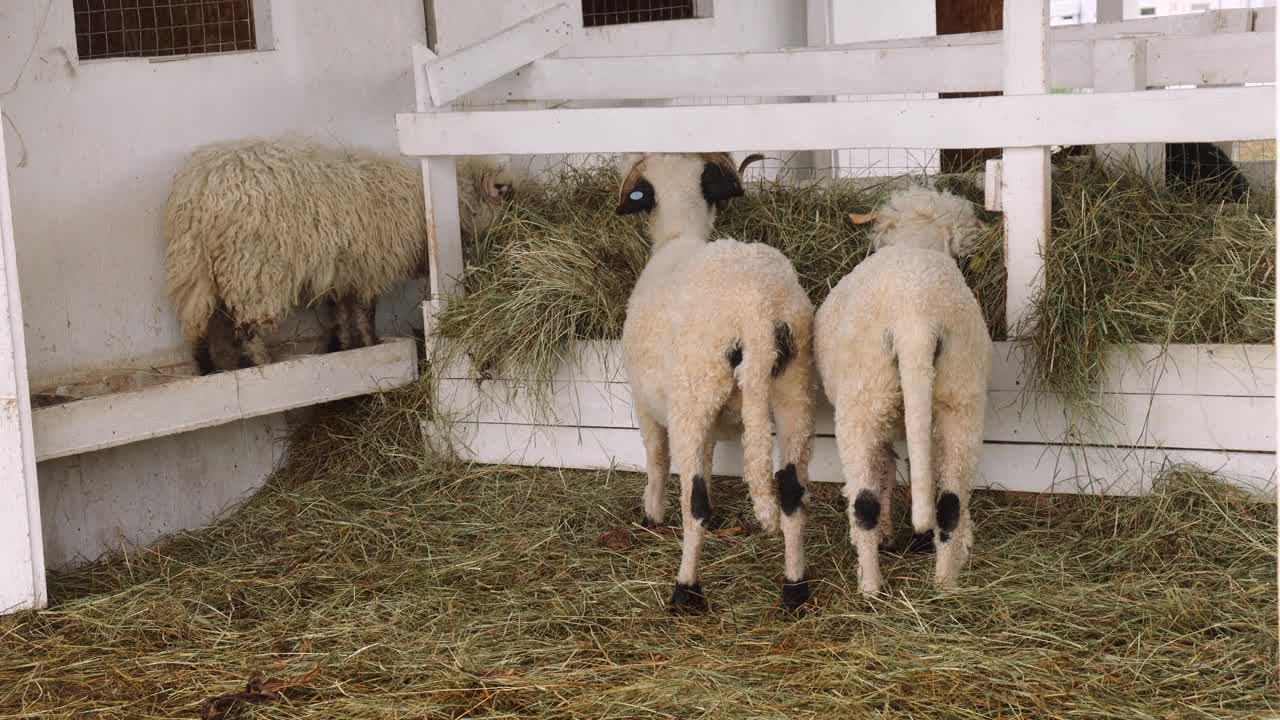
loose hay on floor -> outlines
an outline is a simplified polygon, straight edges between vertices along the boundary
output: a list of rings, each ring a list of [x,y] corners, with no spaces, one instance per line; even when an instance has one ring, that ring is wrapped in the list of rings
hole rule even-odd
[[[886,557],[887,598],[870,603],[858,596],[845,516],[835,486],[818,487],[807,539],[817,603],[803,619],[790,621],[775,607],[781,580],[781,540],[756,534],[716,537],[707,543],[703,579],[713,610],[704,617],[671,617],[663,608],[679,557],[679,538],[635,527],[643,478],[638,475],[468,466],[413,456],[413,390],[360,404],[355,414],[334,416],[298,442],[295,462],[239,510],[209,529],[53,578],[51,609],[0,618],[0,717],[193,718],[209,707],[209,717],[278,718],[661,717],[860,718],[1256,718],[1277,709],[1275,507],[1252,502],[1199,470],[1180,468],[1147,498],[1028,497],[979,492],[974,501],[978,545],[961,591],[942,595],[929,585],[931,557]],[[728,519],[750,514],[739,480],[715,481],[716,511]],[[225,703],[226,696],[273,689],[259,704]]]
[[[1063,166],[1054,181],[1051,251],[1046,258],[1044,291],[1036,298],[1025,341],[1039,386],[1055,390],[1077,405],[1087,404],[1101,373],[1105,346],[1131,342],[1271,343],[1274,324],[1275,212],[1269,198],[1255,198],[1248,204],[1233,204],[1166,190],[1129,171],[1112,178],[1095,164]],[[493,229],[481,248],[468,249],[467,296],[452,303],[439,319],[438,334],[449,347],[468,351],[480,366],[539,383],[547,381],[583,340],[619,337],[629,293],[649,253],[640,218],[614,216],[616,177],[610,168],[567,171],[544,186],[532,188]],[[891,186],[890,185],[751,183],[745,198],[734,201],[717,225],[717,234],[774,245],[791,259],[815,304],[869,252],[866,226],[851,226],[847,214],[873,209]],[[992,221],[962,265],[996,339],[1005,337],[1005,277],[1002,224],[997,216],[986,215]],[[941,178],[942,185],[980,203],[981,191],[971,175]]]

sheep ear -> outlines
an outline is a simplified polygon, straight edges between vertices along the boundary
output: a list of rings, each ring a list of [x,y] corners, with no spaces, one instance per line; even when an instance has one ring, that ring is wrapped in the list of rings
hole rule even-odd
[[[656,204],[655,190],[650,182],[642,176],[643,162],[636,162],[627,173],[619,187],[618,205],[615,214],[622,215],[652,210]]]
[[[701,156],[704,161],[701,183],[702,192],[705,200],[708,204],[722,205],[730,199],[743,196],[744,191],[738,171],[729,155],[725,153],[706,153]]]
[[[873,211],[866,213],[852,213],[848,216],[851,222],[856,225],[860,225],[872,222],[877,218],[877,212],[873,210]]]

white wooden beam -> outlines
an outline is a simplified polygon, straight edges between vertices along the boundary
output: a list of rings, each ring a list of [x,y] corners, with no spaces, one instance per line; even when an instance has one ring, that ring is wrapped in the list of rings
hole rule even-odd
[[[576,29],[573,12],[568,4],[561,3],[481,41],[450,55],[436,58],[427,64],[426,76],[430,97],[435,106],[443,106],[513,71],[560,49],[574,40]]]
[[[1151,84],[1148,78],[1149,43],[1145,40],[1133,39],[1098,40],[1094,43],[1093,64],[1094,75],[1093,84],[1095,93],[1145,91]],[[1112,168],[1130,166],[1157,181],[1162,181],[1164,173],[1164,145],[1160,143],[1123,143],[1119,144],[1104,144],[1096,146],[1096,153],[1103,163]]]
[[[462,252],[456,165],[453,155],[445,153],[429,153],[437,157],[423,157],[421,163],[427,223],[428,255],[428,268],[430,301],[440,311],[449,297],[459,291],[464,264]],[[440,118],[452,116],[451,106],[433,107],[430,101],[425,67],[437,56],[424,45],[415,44],[412,50],[417,108],[420,114],[412,117],[431,117]]]
[[[3,133],[0,133],[0,613],[23,609],[43,607],[47,602],[43,544],[21,299]]]
[[[1004,143],[1001,170],[1002,185],[1001,198],[1005,219],[1007,282],[1006,319],[1009,336],[1015,336],[1023,325],[1040,282],[1044,254],[1049,238],[1050,216],[1050,182],[1049,145],[1054,141],[1046,140],[1030,148],[1028,143]],[[1022,0],[1004,5],[1004,91],[1011,101],[1039,101],[1048,111],[1049,89],[1048,44],[1049,0]],[[968,147],[984,147],[978,143]]]
[[[409,156],[618,152],[700,152],[712,148],[728,151],[767,148],[796,151],[846,147],[1025,147],[1056,144],[1088,144],[1149,141],[1196,142],[1223,138],[1256,139],[1274,136],[1275,86],[1098,94],[1075,94],[813,104],[785,104],[399,114],[397,120],[400,150]]]
[[[468,101],[478,104],[513,101],[660,99],[693,96],[816,96],[900,93],[977,92],[1000,90],[1003,86],[1003,54],[997,33],[996,42],[932,47],[796,49],[762,52],[582,58],[545,58],[468,95]],[[1151,39],[1150,71],[1153,85],[1271,82],[1276,78],[1271,59],[1274,34],[1245,32],[1226,35]],[[1051,45],[1051,87],[1061,89],[1094,88],[1096,77],[1111,70],[1107,65],[1097,69],[1093,61],[1093,40],[1059,41]]]
[[[831,44],[833,30],[834,0],[806,0],[806,43],[809,48],[821,48]],[[809,154],[813,177],[831,177],[838,166],[836,151],[831,149],[815,149]],[[809,95],[809,102],[820,103],[833,101],[833,96],[829,94]]]

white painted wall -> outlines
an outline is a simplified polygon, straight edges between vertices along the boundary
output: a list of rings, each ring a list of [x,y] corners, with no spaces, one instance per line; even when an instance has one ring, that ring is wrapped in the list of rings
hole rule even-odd
[[[252,135],[295,133],[326,141],[360,144],[395,152],[394,113],[414,108],[409,46],[426,38],[422,0],[379,0],[376,11],[367,3],[344,0],[257,0],[271,3],[273,50],[157,62],[140,58],[76,63],[71,1],[61,0],[4,0],[0,5],[0,93],[16,79],[28,52],[35,51],[4,106],[12,121],[6,132],[31,373],[36,386],[98,368],[183,359],[186,355],[172,308],[163,287],[161,212],[172,174],[183,157],[199,144]],[[412,302],[387,308],[383,325],[419,317]],[[47,6],[50,10],[42,32],[38,32]]]
[[[1217,10],[1270,7],[1276,6],[1276,0],[1124,0],[1124,19],[1134,19],[1145,16],[1160,16]],[[1141,14],[1144,8],[1149,8],[1153,11],[1145,15]]]

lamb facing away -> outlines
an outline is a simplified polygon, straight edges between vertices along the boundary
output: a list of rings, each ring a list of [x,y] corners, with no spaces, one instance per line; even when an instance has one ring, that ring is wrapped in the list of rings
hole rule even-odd
[[[838,283],[816,314],[816,357],[824,388],[835,410],[836,439],[845,474],[851,537],[859,558],[861,592],[872,595],[881,589],[877,541],[891,537],[890,497],[896,479],[892,442],[905,436],[910,460],[913,545],[932,545],[936,527],[937,583],[952,588],[973,544],[969,500],[980,451],[993,347],[980,308],[955,262],[978,224],[971,204],[951,194],[913,187],[895,192],[875,214],[873,253]],[[942,492],[935,505],[934,460]]]
[[[248,140],[206,146],[196,151],[176,175],[165,211],[167,284],[178,310],[180,322],[201,373],[270,363],[264,337],[298,304],[323,299],[333,308],[335,323],[329,349],[349,349],[378,343],[374,323],[376,298],[400,282],[424,274],[427,268],[426,217],[421,171],[398,159],[364,150],[329,147],[304,141]],[[485,232],[514,188],[510,173],[488,161],[474,159],[459,163],[459,190],[464,242]]]
[[[653,252],[629,300],[622,340],[626,368],[647,457],[648,478],[644,495],[644,525],[661,525],[664,513],[665,489],[673,455],[679,472],[683,535],[682,558],[670,602],[673,609],[704,609],[706,604],[698,573],[699,555],[712,512],[710,482],[715,441],[741,435],[744,448],[744,474],[757,518],[768,532],[782,531],[786,548],[782,605],[792,610],[809,598],[802,539],[813,425],[814,378],[812,352],[813,308],[790,262],[774,248],[724,239],[708,242],[719,207],[744,193],[739,170],[725,154],[629,155],[624,162],[618,214],[647,212]],[[777,423],[784,467],[773,475],[771,413]]]

